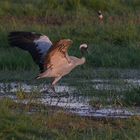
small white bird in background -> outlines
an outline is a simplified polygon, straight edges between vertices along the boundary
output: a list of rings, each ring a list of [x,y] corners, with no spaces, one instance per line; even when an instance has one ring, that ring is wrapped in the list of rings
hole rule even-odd
[[[61,79],[61,78],[69,73],[76,67],[85,63],[86,60],[84,56],[85,52],[87,52],[88,47],[87,44],[81,44],[80,47],[81,52],[83,56],[80,58],[78,58],[74,56],[69,56],[67,51],[73,42],[72,40],[68,39],[63,39],[53,44],[50,40],[46,35],[38,34],[39,33],[29,32],[17,31],[15,32],[10,32],[8,36],[9,44],[13,47],[17,47],[22,49],[28,51],[31,55],[36,64],[38,65],[40,69],[40,73],[37,77],[37,79],[50,77],[54,79],[51,85],[52,88],[55,93],[54,85]]]

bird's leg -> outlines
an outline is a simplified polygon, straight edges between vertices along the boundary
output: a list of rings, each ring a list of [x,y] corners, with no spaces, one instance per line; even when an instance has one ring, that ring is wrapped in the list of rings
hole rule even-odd
[[[55,94],[56,94],[55,90],[54,85],[51,85],[50,87],[52,90],[54,95]]]
[[[55,91],[54,85],[51,84],[47,89],[48,90],[43,91],[49,93],[50,89],[54,95],[57,95]]]
[[[53,94],[56,94],[55,89],[55,87],[54,87],[56,83],[60,80],[62,76],[57,75],[59,76],[57,77],[55,77],[52,83],[44,92],[49,92],[49,90],[52,90]]]
[[[58,76],[60,77],[56,77],[52,83],[50,87],[52,90],[54,94],[56,94],[55,89],[54,87],[56,83],[60,80],[62,76]]]
[[[56,77],[52,83],[53,87],[62,77],[63,76],[60,76]]]

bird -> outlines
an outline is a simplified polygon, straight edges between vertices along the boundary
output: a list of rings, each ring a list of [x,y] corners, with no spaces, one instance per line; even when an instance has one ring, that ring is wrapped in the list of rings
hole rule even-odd
[[[101,11],[99,9],[98,13],[98,17],[100,21],[103,21],[103,17],[104,18]]]
[[[51,87],[55,94],[55,89],[54,87],[59,80],[63,77],[68,74],[76,67],[85,63],[86,61],[85,55],[87,51],[88,53],[88,47],[86,43],[81,44],[79,48],[83,57],[79,58],[74,56],[69,56],[68,53],[68,48],[70,48],[73,42],[71,39],[61,39],[58,41],[54,43],[52,43],[47,35],[42,34],[34,32],[20,31],[12,31],[14,32],[10,32],[8,36],[8,41],[11,47],[17,47],[29,52],[31,55],[35,63],[39,66],[40,72],[36,79],[47,78],[53,78],[53,82],[51,83]]]

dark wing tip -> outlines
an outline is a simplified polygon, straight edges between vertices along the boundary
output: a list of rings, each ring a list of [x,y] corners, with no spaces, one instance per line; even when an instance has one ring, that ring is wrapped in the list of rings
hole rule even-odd
[[[46,45],[44,45],[35,43],[35,40],[37,40],[44,34],[40,34],[35,32],[17,31],[11,31],[13,32],[9,32],[8,37],[8,41],[10,46],[13,47],[17,47],[22,49],[28,51],[31,55],[36,64],[38,64],[40,69],[41,74],[44,70],[43,61],[45,61],[41,59],[44,59],[43,56],[44,55],[43,53],[46,53],[48,49],[47,50],[48,46]],[[43,48],[46,47],[46,49]],[[42,53],[43,50],[44,52]]]
[[[25,44],[28,43],[30,42],[30,43],[34,41],[34,40],[39,38],[42,34],[37,33],[33,32],[19,31],[11,31],[13,32],[9,32],[8,37],[8,41],[11,46],[15,46],[19,47],[23,45],[27,45]]]

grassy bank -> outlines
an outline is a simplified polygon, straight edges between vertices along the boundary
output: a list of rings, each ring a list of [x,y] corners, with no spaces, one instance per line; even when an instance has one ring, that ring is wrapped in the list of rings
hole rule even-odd
[[[0,139],[3,140],[9,140],[13,139],[16,140],[20,139],[33,140],[58,139],[62,139],[85,140],[89,140],[93,139],[98,140],[104,140],[115,139],[124,140],[131,139],[135,140],[140,138],[140,133],[139,135],[140,127],[140,118],[135,117],[130,119],[122,120],[93,120],[79,117],[68,114],[66,114],[62,111],[56,111],[52,113],[50,113],[48,109],[40,105],[27,104],[27,105],[18,104],[8,99],[5,99],[0,101],[0,117],[1,121],[0,130]],[[32,109],[36,109],[39,111],[35,113],[28,114]]]
[[[11,31],[17,30],[30,31],[34,31],[43,33],[49,36],[53,42],[62,38],[71,38],[74,42],[73,46],[70,51],[70,54],[73,55],[80,56],[80,52],[78,50],[78,46],[82,43],[86,43],[89,45],[89,49],[90,53],[87,57],[87,63],[88,67],[99,67],[140,68],[140,38],[139,34],[140,30],[140,20],[139,11],[138,5],[140,4],[138,0],[131,1],[127,0],[124,1],[122,0],[115,1],[115,0],[109,2],[105,0],[101,1],[96,0],[94,1],[90,0],[87,2],[84,0],[68,1],[70,0],[62,1],[50,1],[40,0],[37,2],[33,0],[29,1],[20,1],[12,0],[14,1],[7,0],[5,1],[1,1],[0,8],[1,13],[0,18],[0,69],[4,70],[7,69],[13,70],[24,69],[29,70],[36,67],[28,53],[22,51],[17,49],[13,49],[8,45],[7,38],[7,34]],[[98,21],[97,12],[99,10],[103,10],[104,20],[101,24],[99,20]]]

